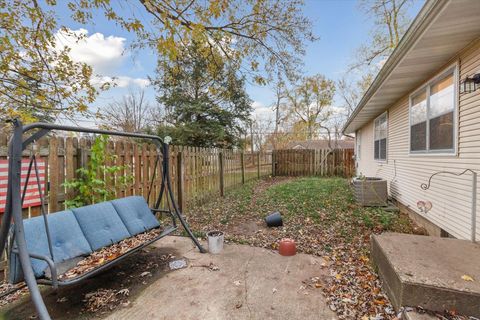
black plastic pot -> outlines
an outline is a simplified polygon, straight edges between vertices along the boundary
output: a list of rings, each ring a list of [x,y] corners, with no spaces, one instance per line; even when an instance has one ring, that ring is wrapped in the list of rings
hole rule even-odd
[[[278,227],[283,225],[283,221],[280,213],[278,212],[273,212],[272,214],[268,215],[265,219],[265,221],[268,227]]]

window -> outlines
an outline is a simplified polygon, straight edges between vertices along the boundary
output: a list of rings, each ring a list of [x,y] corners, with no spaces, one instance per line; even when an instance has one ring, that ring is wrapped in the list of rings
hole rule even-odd
[[[387,148],[387,114],[386,112],[375,119],[374,124],[374,160],[386,160]]]
[[[412,153],[453,153],[455,148],[454,121],[455,107],[454,72],[452,70],[439,79],[431,82],[426,87],[410,98],[410,149]]]
[[[355,157],[357,161],[360,160],[361,148],[361,134],[360,130],[357,130],[356,135],[356,157]]]

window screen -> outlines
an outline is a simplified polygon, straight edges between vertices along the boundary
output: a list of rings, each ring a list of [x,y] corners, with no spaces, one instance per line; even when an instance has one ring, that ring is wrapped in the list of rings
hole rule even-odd
[[[386,160],[387,148],[387,113],[384,113],[375,120],[374,125],[374,160]]]

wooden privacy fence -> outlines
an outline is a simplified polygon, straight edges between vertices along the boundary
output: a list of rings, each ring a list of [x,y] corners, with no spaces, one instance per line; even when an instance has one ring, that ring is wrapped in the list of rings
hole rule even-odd
[[[272,174],[272,153],[261,152],[245,153],[239,150],[170,146],[170,172],[175,196],[182,210],[192,201],[199,201],[216,196],[222,196],[229,189],[251,180]],[[26,150],[23,155],[27,158],[33,151],[46,163],[45,174],[45,190],[48,190],[46,199],[48,211],[53,212],[65,209],[64,200],[73,198],[74,190],[64,188],[64,182],[77,176],[77,169],[85,166],[89,158],[93,139],[86,137],[81,138],[52,136],[40,139],[36,144],[33,150]],[[133,176],[132,182],[126,186],[122,185],[115,188],[116,197],[123,197],[133,195],[141,195],[147,198],[151,186],[152,194],[148,204],[153,205],[155,195],[159,192],[161,180],[160,167],[155,168],[155,162],[157,155],[156,149],[153,144],[121,139],[108,141],[107,152],[116,156],[109,165],[121,165],[124,169],[116,174],[113,181],[117,181],[122,176]],[[7,137],[0,133],[0,159],[7,159]],[[30,217],[40,215],[40,206],[24,208],[24,217]],[[156,177],[150,187],[150,180],[154,173]]]
[[[202,201],[217,196],[223,196],[226,190],[242,184],[250,180],[272,175],[307,176],[352,176],[354,172],[353,149],[335,150],[279,150],[272,152],[244,152],[240,150],[170,146],[170,171],[175,197],[184,211],[190,202]],[[34,151],[45,163],[45,184],[47,206],[49,213],[65,209],[64,201],[73,197],[75,191],[64,187],[64,182],[77,176],[77,169],[85,166],[89,160],[92,139],[88,137],[68,137],[53,136],[40,139],[32,150],[26,150],[23,156],[27,157]],[[125,168],[111,180],[116,181],[122,176],[133,176],[132,182],[126,186],[122,185],[115,186],[116,197],[123,197],[133,195],[141,195],[147,198],[150,188],[152,188],[152,195],[158,194],[161,182],[160,167],[155,168],[157,153],[154,145],[133,140],[116,139],[108,142],[107,152],[116,156],[109,165],[117,165]],[[7,137],[0,132],[0,160],[7,158]],[[40,206],[24,208],[25,218],[40,215]],[[150,187],[150,178],[155,174],[156,178]],[[148,200],[153,205],[154,195]]]
[[[275,150],[273,153],[274,175],[285,176],[336,176],[349,177],[353,176],[355,168],[353,157],[354,153],[353,149],[338,149],[334,150],[320,149],[289,149],[287,150]]]

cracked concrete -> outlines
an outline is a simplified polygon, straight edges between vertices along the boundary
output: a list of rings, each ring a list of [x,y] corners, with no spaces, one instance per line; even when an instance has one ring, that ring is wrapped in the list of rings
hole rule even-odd
[[[226,245],[223,253],[219,255],[201,254],[192,245],[190,239],[177,237],[168,237],[155,245],[162,247],[173,247],[182,256],[188,259],[189,264],[187,268],[171,272],[152,284],[126,308],[119,308],[106,319],[137,319],[141,320],[154,319],[280,319],[336,319],[335,315],[327,306],[320,289],[305,287],[302,282],[308,278],[325,276],[325,271],[321,269],[322,258],[301,254],[291,257],[283,257],[270,250],[241,245]],[[212,263],[218,267],[219,271],[212,271],[206,267]]]

